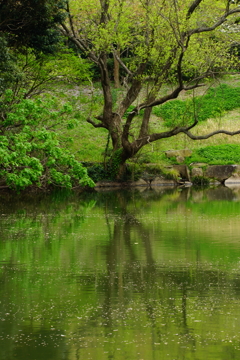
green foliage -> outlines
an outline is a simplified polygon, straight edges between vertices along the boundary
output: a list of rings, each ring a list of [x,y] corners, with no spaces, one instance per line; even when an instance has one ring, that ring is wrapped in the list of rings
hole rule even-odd
[[[0,79],[0,95],[6,87],[12,88],[15,94],[19,92],[25,91],[25,97],[31,97],[49,89],[53,90],[52,86],[53,82],[59,84],[63,78],[66,84],[68,82],[73,84],[88,80],[91,76],[90,67],[87,61],[79,58],[70,50],[66,52],[61,51],[57,52],[54,56],[41,54],[36,55],[31,49],[26,49],[25,54],[17,53],[5,46],[2,52],[2,49],[0,44],[0,69],[4,70]],[[59,85],[58,87],[58,97],[59,95]],[[1,56],[3,52],[4,56]]]
[[[153,178],[159,176],[161,176],[165,178],[166,179],[177,181],[179,180],[179,172],[175,169],[171,167],[167,167],[163,166],[160,164],[145,164],[147,165],[142,165],[140,168],[142,171],[143,178]]]
[[[108,175],[102,164],[95,164],[89,167],[88,168],[88,174],[93,181],[96,182],[100,181],[105,180],[107,179]]]
[[[126,175],[127,179],[132,180],[130,181],[135,181],[139,180],[143,172],[143,166],[141,164],[137,163],[128,163],[127,166],[126,171]]]
[[[240,89],[239,87],[233,88],[225,84],[224,84],[216,88],[210,88],[205,95],[183,101],[184,100],[176,100],[170,101],[160,106],[153,108],[153,114],[159,117],[163,118],[166,126],[171,127],[178,125],[183,125],[190,124],[194,122],[195,114],[198,121],[201,122],[210,118],[216,118],[224,114],[225,111],[229,111],[235,109],[239,107]]]
[[[203,176],[195,176],[190,180],[192,180],[192,184],[195,186],[200,187],[208,187],[210,184],[210,179]]]
[[[107,181],[111,181],[116,180],[122,160],[121,158],[123,149],[119,149],[114,152],[113,152],[108,160],[105,165],[101,164],[102,163],[96,164],[94,164],[88,167],[88,173],[92,180],[96,182],[99,181],[105,180]],[[129,172],[125,171],[123,175],[123,176],[122,180],[125,179],[130,176]]]
[[[162,169],[161,165],[157,164],[148,164],[144,166],[142,166],[145,172],[146,172],[153,175],[157,175],[162,174]]]
[[[45,188],[51,185],[55,185],[69,188],[76,185],[89,186],[94,186],[93,182],[89,177],[86,170],[67,149],[62,147],[55,128],[59,126],[67,128],[69,124],[69,116],[71,116],[72,108],[67,104],[59,106],[55,99],[51,98],[43,100],[39,98],[36,100],[22,99],[12,104],[14,96],[11,90],[7,90],[2,98],[1,107],[1,111],[5,115],[2,119],[1,125],[0,146],[0,163],[1,161],[0,175],[1,183],[6,185],[13,189],[20,190],[32,185]]]
[[[191,119],[192,104],[188,101],[188,102],[180,100],[174,100],[166,103],[160,106],[154,107],[153,110],[153,114],[159,117],[162,117],[166,126],[170,127],[175,125],[176,124],[185,123]]]
[[[107,169],[108,178],[112,180],[116,179],[117,173],[118,175],[120,165],[122,161],[122,155],[123,149],[121,148],[113,152],[113,153],[109,161],[108,162],[107,167],[106,171]]]
[[[0,32],[9,35],[9,43],[15,47],[21,48],[25,46],[28,46],[34,49],[38,52],[53,53],[56,51],[59,42],[62,37],[60,32],[57,27],[58,22],[64,21],[65,15],[62,10],[66,2],[65,0],[59,0],[55,1],[51,0],[44,0],[40,1],[32,0],[23,0],[19,1],[11,0],[0,1]]]
[[[88,61],[80,58],[72,51],[68,49],[67,51],[61,51],[57,52],[54,56],[45,56],[44,61],[44,65],[43,70],[49,74],[55,79],[62,79],[66,82],[77,83],[78,85],[80,80],[82,82],[91,78],[91,69],[90,65]]]
[[[8,47],[7,46],[7,41],[5,36],[0,36],[0,89],[0,93],[1,93],[13,82],[19,81],[21,78],[21,73],[18,68],[16,64],[15,60]]]
[[[162,174],[166,179],[178,181],[180,177],[179,178],[179,173],[176,169],[172,168],[162,168]]]
[[[194,152],[190,157],[186,158],[186,164],[190,164],[194,162],[204,162],[210,164],[223,165],[240,163],[240,145],[234,144],[222,144],[224,145],[208,146],[195,150]]]

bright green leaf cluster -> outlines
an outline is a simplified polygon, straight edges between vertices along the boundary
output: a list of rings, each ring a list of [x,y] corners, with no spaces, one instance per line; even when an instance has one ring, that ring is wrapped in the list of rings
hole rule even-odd
[[[172,127],[178,125],[185,125],[194,122],[194,113],[198,114],[197,115],[197,119],[199,122],[204,121],[210,118],[216,118],[224,114],[225,111],[229,111],[238,108],[239,106],[240,88],[238,87],[233,88],[229,86],[224,84],[216,88],[209,89],[205,95],[197,97],[191,100],[174,100],[166,103],[153,109],[153,113],[158,116],[163,118],[165,123],[168,127]]]
[[[14,189],[20,190],[32,185],[43,188],[53,185],[70,188],[77,185],[86,186],[94,186],[93,182],[89,177],[86,169],[74,157],[67,149],[62,146],[55,130],[57,126],[61,125],[67,128],[69,124],[69,117],[73,109],[67,104],[59,105],[54,98],[31,100],[22,98],[12,103],[14,95],[11,91],[7,91],[2,98],[1,109],[5,115],[1,124],[0,147],[0,180],[2,185],[6,185]],[[9,108],[10,102],[13,105]]]

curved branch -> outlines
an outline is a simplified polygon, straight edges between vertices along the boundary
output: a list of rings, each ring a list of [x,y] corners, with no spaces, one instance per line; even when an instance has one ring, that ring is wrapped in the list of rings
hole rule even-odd
[[[123,62],[119,56],[118,57],[117,51],[113,50],[114,56],[116,59],[126,72],[127,74],[132,76],[133,74],[127,67]]]
[[[143,85],[141,79],[139,79],[139,75],[140,76],[143,74],[147,64],[147,62],[144,62],[139,65],[139,66],[133,77],[131,85],[126,94],[124,98],[121,102],[119,107],[118,112],[120,114],[121,118],[125,112],[131,104],[135,101],[141,90]],[[134,108],[133,112],[135,110]]]
[[[240,13],[240,7],[233,9],[228,11],[216,21],[216,23],[209,27],[201,27],[193,29],[188,32],[189,36],[193,35],[194,34],[205,32],[209,32],[214,30],[225,22],[229,16],[236,13]]]
[[[192,128],[197,125],[198,121],[195,121],[191,126],[187,127],[175,127],[174,129],[167,131],[159,133],[154,133],[150,135],[147,135],[147,134],[143,137],[136,140],[131,144],[133,148],[135,145],[138,150],[147,144],[155,141],[158,140],[175,136],[179,134],[179,133],[183,133],[193,140],[202,140],[207,139],[218,134],[225,134],[231,136],[237,135],[240,134],[240,130],[233,132],[232,132],[225,130],[218,130],[205,135],[199,135],[201,136],[193,135],[189,130]]]
[[[169,100],[171,100],[177,98],[180,92],[184,89],[182,85],[180,85],[171,93],[161,98],[149,103],[143,103],[141,104],[136,108],[132,111],[139,111],[143,109],[148,107],[152,107],[163,104]]]
[[[230,136],[234,136],[235,135],[240,134],[240,130],[233,132],[232,132],[225,130],[218,130],[205,135],[201,135],[197,136],[198,135],[193,135],[190,131],[181,129],[183,130],[179,131],[182,132],[187,135],[187,136],[193,140],[202,140],[207,139],[215,135],[220,134],[225,134]]]
[[[94,121],[89,118],[87,120],[88,124],[89,123],[95,127],[96,128],[106,128],[107,130],[107,127],[102,123],[98,123],[98,124],[94,122]]]
[[[75,44],[77,48],[84,52],[89,58],[91,60],[95,63],[98,64],[98,60],[94,53],[92,52],[83,40],[82,40],[78,37],[74,36],[74,35],[68,28],[64,23],[59,24],[61,25],[62,29],[60,29],[60,30],[64,36],[65,36],[69,39]]]
[[[67,8],[66,10],[68,14],[69,23],[71,28],[72,33],[76,39],[76,35],[75,30],[74,28],[72,19],[73,17],[70,13],[69,1],[67,1],[66,4]]]
[[[187,13],[186,19],[189,19],[190,18],[192,14],[198,6],[202,1],[203,0],[195,0],[190,6]]]

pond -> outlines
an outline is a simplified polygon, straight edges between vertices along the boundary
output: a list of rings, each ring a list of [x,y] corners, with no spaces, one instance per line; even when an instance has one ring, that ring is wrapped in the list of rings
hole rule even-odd
[[[51,194],[19,195],[14,197],[7,193],[0,195],[0,360],[110,360],[153,360],[157,359],[186,360],[240,359],[240,191],[223,187],[205,190],[156,187],[152,189],[107,190],[87,193],[55,192]]]

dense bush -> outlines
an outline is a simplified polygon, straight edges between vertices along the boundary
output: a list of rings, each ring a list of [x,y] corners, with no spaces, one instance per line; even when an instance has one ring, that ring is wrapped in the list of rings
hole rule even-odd
[[[194,186],[203,187],[208,187],[210,184],[210,179],[203,176],[194,176],[192,179],[192,183]]]
[[[160,106],[153,108],[153,112],[157,117],[162,117],[164,121],[166,126],[171,127],[178,125],[189,124],[194,121],[195,114],[199,122],[206,120],[210,118],[215,118],[221,116],[225,111],[229,111],[234,109],[240,107],[239,101],[240,95],[240,88],[232,88],[225,84],[215,88],[209,89],[206,95],[197,97],[193,99],[182,101],[184,100],[176,100],[170,101]]]
[[[240,145],[234,144],[224,144],[222,145],[212,146],[208,146],[198,149],[193,152],[192,156],[186,158],[186,164],[190,164],[194,162],[204,162],[210,164],[223,164],[221,165],[228,164],[233,164],[240,163]]]
[[[0,106],[1,110],[0,127],[1,132],[0,137],[0,180],[2,185],[6,185],[14,189],[20,190],[32,185],[43,188],[53,185],[69,188],[76,185],[89,186],[93,186],[94,182],[88,176],[87,171],[61,143],[55,128],[72,128],[74,125],[74,120],[70,120],[72,108],[67,104],[59,106],[55,99],[51,98],[43,101],[42,99],[35,100],[20,98],[14,101],[14,96],[12,90],[7,90],[1,100]]]
[[[101,180],[106,180],[108,177],[107,171],[105,170],[103,165],[101,164],[95,164],[93,165],[88,167],[88,174],[94,182],[103,181]]]

